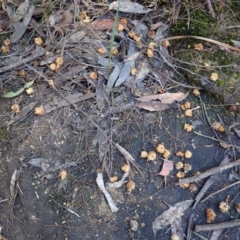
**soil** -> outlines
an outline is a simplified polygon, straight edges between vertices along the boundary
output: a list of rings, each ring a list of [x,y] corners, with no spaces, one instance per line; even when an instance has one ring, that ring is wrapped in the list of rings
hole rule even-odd
[[[163,177],[157,175],[163,163],[162,157],[158,155],[156,162],[149,162],[139,157],[141,150],[153,151],[157,143],[163,143],[172,153],[170,159],[175,163],[182,160],[174,155],[178,151],[190,150],[193,154],[191,159],[184,161],[192,165],[192,170],[185,176],[190,176],[199,171],[203,172],[218,165],[226,155],[237,159],[240,154],[221,147],[218,142],[183,130],[184,123],[189,122],[199,121],[196,131],[209,137],[214,137],[212,130],[207,126],[203,110],[195,110],[193,119],[185,117],[182,110],[167,110],[163,114],[132,110],[123,114],[118,114],[119,120],[112,120],[108,117],[99,121],[98,125],[112,131],[112,138],[128,151],[133,157],[142,170],[143,175],[134,170],[129,177],[136,183],[136,188],[130,193],[126,192],[125,184],[112,195],[119,208],[118,213],[112,213],[102,193],[96,185],[96,175],[101,166],[98,154],[97,131],[85,118],[69,107],[66,107],[40,117],[33,114],[11,126],[2,130],[1,147],[1,182],[0,195],[2,200],[7,199],[1,203],[1,215],[2,235],[9,239],[144,239],[153,240],[152,221],[170,206],[181,201],[194,198],[203,185],[205,181],[197,182],[197,190],[193,192],[175,185],[179,179],[175,178],[177,170],[173,170],[165,183]],[[229,196],[232,205],[240,200],[237,193],[238,185],[228,190],[216,195],[193,210],[189,209],[184,216],[182,227],[186,231],[188,218],[191,213],[195,215],[194,224],[206,223],[205,208],[214,208],[217,213],[216,223],[231,218],[238,218],[239,213],[232,207],[230,212],[226,214],[221,213],[218,208],[218,204]],[[211,97],[206,94],[202,97],[207,107],[207,114],[211,121],[219,117],[227,127],[233,121],[233,117],[223,108],[217,107],[218,102],[213,102]],[[111,152],[109,156],[112,160],[112,168],[111,175],[117,175],[120,179],[122,174],[121,167],[125,162],[123,156],[114,147],[110,147]],[[229,179],[230,170],[222,172],[220,181],[210,188],[206,195],[231,183]],[[44,158],[49,166],[45,172],[39,167],[35,167],[28,163],[31,159]],[[219,138],[239,147],[240,140],[235,135],[219,134]],[[20,170],[15,190],[15,196],[11,196],[10,192],[11,178],[15,169]],[[159,231],[156,239],[170,239],[171,232],[168,228]],[[237,229],[227,229],[223,239],[237,239],[237,234]],[[191,101],[195,107],[201,104],[199,99],[189,95],[187,100]],[[62,181],[59,174],[62,169],[67,171],[67,181]],[[134,220],[139,224],[135,231],[131,231],[130,222]],[[1,100],[1,107],[6,106],[6,101]],[[208,237],[209,233],[202,232],[202,236]],[[108,177],[104,173],[104,180],[108,182]],[[83,104],[79,104],[80,108],[84,109]],[[230,171],[238,172],[238,168]],[[191,239],[199,239],[193,235]]]

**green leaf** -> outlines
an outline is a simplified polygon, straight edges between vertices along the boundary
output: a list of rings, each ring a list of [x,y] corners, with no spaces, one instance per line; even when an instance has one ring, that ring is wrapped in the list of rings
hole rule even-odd
[[[33,85],[34,81],[34,80],[30,82],[27,82],[24,87],[25,88],[29,88]]]
[[[9,92],[6,94],[1,97],[10,98],[17,96],[23,92],[26,88],[29,88],[33,85],[34,81],[35,80],[28,82],[23,86],[25,87],[21,88],[16,92]]]
[[[17,96],[23,92],[24,90],[24,88],[20,88],[17,92],[9,92],[1,97],[7,98],[11,98]]]

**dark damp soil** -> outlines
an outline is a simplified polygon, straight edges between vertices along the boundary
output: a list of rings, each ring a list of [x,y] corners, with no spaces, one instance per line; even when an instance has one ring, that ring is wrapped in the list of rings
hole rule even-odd
[[[183,160],[174,154],[178,151],[190,150],[193,154],[192,158],[184,161],[192,165],[192,170],[186,174],[186,177],[194,175],[198,171],[203,172],[218,165],[226,155],[233,159],[239,158],[240,152],[222,148],[217,141],[209,138],[216,138],[207,122],[202,108],[196,109],[192,118],[185,117],[183,110],[169,110],[162,114],[137,111],[128,112],[118,116],[125,121],[105,119],[98,123],[102,126],[109,126],[113,133],[112,138],[129,152],[143,171],[143,176],[134,170],[130,177],[136,184],[136,188],[130,194],[126,191],[125,184],[112,195],[120,210],[116,213],[112,213],[103,195],[96,185],[95,180],[100,164],[99,160],[96,130],[92,125],[70,108],[66,107],[54,113],[44,115],[40,118],[33,115],[7,128],[3,126],[1,133],[0,195],[1,199],[0,206],[2,233],[7,239],[70,239],[144,239],[153,240],[152,221],[171,205],[189,199],[193,199],[204,184],[205,179],[196,183],[197,189],[194,193],[175,185],[178,180],[176,176],[177,170],[172,170],[165,183],[163,177],[157,175],[161,168],[163,161],[159,155],[155,164],[139,157],[141,150],[153,150],[158,143],[163,143],[171,152],[170,160],[177,162]],[[193,224],[201,224],[206,223],[205,212],[207,208],[213,208],[217,214],[215,222],[219,223],[226,220],[239,218],[239,214],[233,207],[235,203],[240,202],[239,187],[237,185],[216,195],[205,202],[200,204],[193,210],[189,208],[183,218],[182,227],[185,232],[188,226],[188,218],[190,214],[194,214]],[[234,121],[234,117],[212,100],[211,96],[206,95],[202,97],[206,107],[207,115],[211,122],[221,119],[226,127]],[[113,161],[112,174],[121,178],[122,173],[121,166],[125,163],[123,157],[116,149],[112,148],[111,156]],[[205,196],[230,184],[229,173],[234,172],[238,174],[239,167],[221,173],[220,180],[209,189]],[[240,147],[240,141],[234,133],[218,133],[218,138]],[[28,161],[37,158],[46,158],[51,168],[44,172],[41,168],[30,165]],[[184,123],[190,123],[198,120],[199,124],[195,130],[208,138],[191,133],[187,133],[183,128]],[[11,178],[15,169],[19,170],[19,176],[15,189],[16,196],[11,196],[10,192]],[[237,228],[227,229],[220,239],[237,239],[239,234]],[[221,213],[218,208],[219,203],[228,197],[232,209],[227,213]],[[157,239],[171,239],[170,225],[158,232]],[[193,108],[201,105],[200,100],[190,95],[187,100],[192,102]],[[59,174],[62,168],[66,170],[68,174],[66,183],[61,181]],[[138,224],[136,231],[131,231],[130,220],[135,220]],[[207,238],[211,235],[208,231],[200,234]],[[66,163],[75,163],[71,167]],[[104,180],[107,181],[107,175],[104,174]],[[200,239],[193,235],[191,239]]]

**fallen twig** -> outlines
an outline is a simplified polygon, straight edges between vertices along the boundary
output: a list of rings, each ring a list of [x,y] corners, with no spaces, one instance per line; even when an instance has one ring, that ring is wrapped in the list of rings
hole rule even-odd
[[[240,226],[240,220],[238,219],[234,219],[236,220],[224,222],[216,224],[207,224],[199,225],[195,225],[195,231],[198,232],[203,231],[207,231],[218,230],[228,228],[239,226]]]
[[[208,239],[204,237],[197,233],[198,232],[193,231],[193,234],[197,236],[201,239],[204,240],[208,240]]]
[[[203,137],[216,141],[220,143],[220,145],[224,147],[225,148],[233,147],[236,148],[240,148],[240,147],[235,145],[229,144],[219,139],[218,139],[204,135],[198,132],[194,131],[194,133],[202,137]]]
[[[227,186],[211,194],[202,200],[201,203],[205,202],[206,200],[215,195],[218,193],[219,193],[229,188],[238,184],[240,184],[240,181],[238,181],[234,183],[229,185],[230,186]]]
[[[209,240],[215,240],[219,239],[219,238],[221,235],[223,230],[221,229],[222,230],[217,230],[213,231],[213,232]]]
[[[187,240],[191,240],[192,238],[191,239],[192,229],[192,222],[194,215],[195,214],[191,214],[188,221],[187,237]]]
[[[217,17],[216,16],[216,15],[213,9],[211,2],[211,0],[206,0],[207,6],[210,13],[213,18]]]
[[[177,36],[165,38],[160,41],[166,41],[178,39],[192,38],[193,39],[201,40],[213,43],[222,47],[226,48],[240,52],[240,48],[235,47],[224,43],[220,42],[219,41],[208,38],[196,36],[189,36],[184,35],[180,36]]]
[[[236,166],[240,165],[240,159],[239,159],[235,161],[228,164],[227,164],[210,169],[205,172],[202,173],[196,176],[194,176],[187,178],[179,179],[179,183],[176,183],[176,185],[179,185],[192,182],[195,182],[207,177],[214,174],[225,170]]]
[[[104,185],[103,176],[103,174],[102,173],[98,173],[97,176],[96,182],[98,186],[102,191],[107,200],[108,203],[110,207],[112,212],[117,212],[118,210],[118,209],[113,200],[111,196],[107,191]]]

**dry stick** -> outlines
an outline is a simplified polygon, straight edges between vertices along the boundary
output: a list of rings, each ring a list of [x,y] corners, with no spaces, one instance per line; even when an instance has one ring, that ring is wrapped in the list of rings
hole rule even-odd
[[[180,179],[178,184],[177,182],[176,185],[179,185],[192,182],[198,181],[209,176],[214,174],[225,170],[236,166],[240,165],[240,159],[237,160],[228,164],[216,167],[208,170],[196,176],[193,176],[188,178]]]
[[[206,138],[219,142],[221,146],[227,146],[223,148],[227,148],[232,147],[236,148],[240,148],[240,147],[235,145],[229,144],[223,141],[222,140],[207,136],[195,131],[193,131],[194,133],[202,137]]]
[[[213,18],[217,17],[216,16],[216,15],[213,9],[211,2],[211,0],[206,0],[207,5],[210,13]]]
[[[230,186],[227,186],[211,194],[202,200],[201,203],[205,202],[205,201],[216,194],[217,194],[235,185],[240,184],[240,181],[238,181],[234,183],[229,185]]]
[[[195,225],[195,231],[198,232],[203,231],[207,231],[218,230],[228,228],[239,226],[240,226],[240,220],[238,219],[235,220],[226,222],[224,222],[217,224],[207,224],[199,225]]]
[[[32,61],[41,56],[45,54],[47,51],[46,49],[42,49],[40,50],[34,54],[26,58],[22,59],[22,60],[12,64],[11,65],[0,68],[0,74],[15,68],[25,64]]]
[[[161,40],[161,42],[164,41],[179,39],[182,39],[191,38],[205,41],[210,42],[223,47],[226,48],[240,52],[240,48],[235,47],[218,41],[212,39],[196,36],[191,36],[183,35],[181,36],[177,36],[165,38]]]

